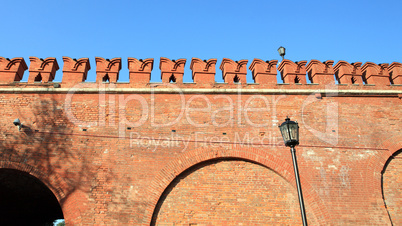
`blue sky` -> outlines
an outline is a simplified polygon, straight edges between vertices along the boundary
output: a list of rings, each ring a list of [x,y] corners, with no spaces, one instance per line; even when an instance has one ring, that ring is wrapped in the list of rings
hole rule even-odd
[[[216,81],[222,82],[222,75],[219,66],[223,57],[235,60],[248,59],[250,64],[255,57],[265,60],[280,59],[276,49],[282,45],[287,49],[286,58],[295,61],[317,59],[322,61],[329,60],[339,60],[383,63],[402,62],[402,1],[254,1],[250,0],[246,1],[167,1],[61,1],[23,1],[2,1],[0,9],[1,28],[0,56],[9,58],[24,57],[29,66],[29,55],[42,58],[56,57],[60,66],[55,81],[61,81],[63,60],[62,55],[74,58],[89,57],[92,68],[89,73],[87,81],[95,81],[95,56],[107,58],[121,57],[123,62],[119,81],[128,81],[127,57],[155,59],[151,81],[160,82],[159,58],[164,57],[172,59],[187,58],[184,82],[191,82],[190,62],[193,56],[203,59],[218,58]],[[29,71],[25,71],[23,81],[27,80]],[[253,82],[249,73],[247,80]]]

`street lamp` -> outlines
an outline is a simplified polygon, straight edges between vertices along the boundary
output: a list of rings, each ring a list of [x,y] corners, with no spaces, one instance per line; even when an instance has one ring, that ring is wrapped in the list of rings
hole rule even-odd
[[[299,144],[299,127],[297,122],[292,121],[287,117],[285,121],[279,127],[286,146],[291,147],[291,151],[293,162],[295,176],[298,193],[299,202],[303,224],[303,226],[307,226],[307,220],[305,212],[303,197],[298,170],[296,155],[295,146]]]
[[[283,58],[281,59],[284,60],[285,52],[285,48],[282,46],[281,45],[278,49],[278,51],[279,55]]]

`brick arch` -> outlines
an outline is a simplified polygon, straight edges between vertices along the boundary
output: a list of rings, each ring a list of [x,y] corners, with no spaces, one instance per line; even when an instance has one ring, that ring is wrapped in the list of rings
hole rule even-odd
[[[382,168],[383,168],[390,157],[396,152],[402,148],[402,136],[396,136],[392,138],[385,141],[380,147],[382,149],[387,149],[388,151],[383,152],[379,162],[382,166]]]
[[[376,203],[382,203],[382,207],[385,207],[382,184],[382,175],[385,169],[388,162],[392,157],[395,153],[402,149],[402,136],[395,136],[388,139],[378,146],[378,148],[381,152],[377,155],[371,157],[366,167],[366,178],[367,184],[368,194],[372,194],[372,198],[378,202]],[[388,210],[385,208],[381,208],[381,210],[385,216],[388,215]]]
[[[72,219],[70,219],[72,215],[69,210],[75,210],[74,203],[70,204],[67,199],[67,203],[60,202],[66,197],[66,192],[62,189],[67,187],[67,186],[60,177],[56,175],[49,178],[48,175],[43,174],[42,171],[28,164],[21,161],[16,162],[2,159],[0,161],[0,169],[12,169],[24,172],[29,174],[33,176],[39,180],[53,193],[57,200],[63,212],[64,218],[66,223],[70,222]],[[74,217],[74,224],[80,224],[81,219],[78,217]]]
[[[393,153],[393,154],[387,161],[381,174],[381,191],[385,209],[386,210],[391,224],[397,225],[401,224],[402,220],[398,213],[400,210],[400,206],[402,199],[401,200],[402,194],[399,189],[401,170],[401,164],[402,148],[397,151]]]
[[[366,167],[367,172],[373,171],[373,174],[369,174],[367,175],[372,178],[367,178],[366,177],[367,181],[372,181],[373,182],[368,184],[370,191],[381,191],[382,187],[381,182],[381,176],[388,160],[399,150],[402,148],[402,136],[396,136],[384,141],[380,146],[379,144],[378,149],[382,151],[380,154],[372,157]],[[378,193],[372,192],[373,196],[378,196]]]
[[[61,179],[57,176],[50,178],[50,180],[46,178],[47,176],[43,174],[40,170],[28,164],[24,163],[17,162],[3,161],[0,160],[0,168],[4,168],[13,169],[28,173],[33,176],[39,180],[49,188],[55,196],[59,202],[60,204],[60,200],[64,198],[64,191],[60,188],[63,186],[57,186],[56,188],[55,184],[61,184],[63,183]]]
[[[236,147],[231,149],[217,149],[199,148],[182,154],[173,160],[169,162],[161,169],[152,182],[150,188],[148,196],[150,201],[147,204],[143,221],[143,225],[150,225],[154,211],[162,194],[174,180],[178,176],[187,170],[198,164],[208,161],[222,159],[236,159],[245,160],[259,164],[272,170],[287,181],[289,183],[296,189],[295,180],[293,170],[293,166],[284,160],[263,150],[252,148],[240,148]],[[325,225],[330,216],[323,202],[312,186],[301,177],[303,192],[303,196],[306,204],[309,204],[310,209],[315,217],[317,222],[321,225]]]
[[[384,197],[383,184],[383,175],[390,161],[393,159],[394,155],[402,151],[402,136],[394,136],[387,140],[382,143],[380,147],[384,151],[376,158],[372,157],[369,165],[373,166],[373,172],[372,177],[373,175],[371,191],[377,191],[372,193],[374,197],[381,200],[385,208],[382,208],[384,214],[389,216],[389,213],[385,203]]]

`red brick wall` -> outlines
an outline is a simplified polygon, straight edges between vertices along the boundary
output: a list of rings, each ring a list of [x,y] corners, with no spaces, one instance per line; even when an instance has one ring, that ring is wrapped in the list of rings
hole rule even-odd
[[[397,64],[393,69],[394,85],[332,84],[276,84],[271,81],[276,72],[276,68],[257,74],[267,84],[222,84],[210,82],[203,84],[174,84],[162,83],[152,84],[122,83],[80,83],[81,91],[69,89],[82,79],[90,65],[74,70],[75,61],[71,61],[70,83],[22,83],[2,80],[0,67],[0,132],[0,167],[17,169],[29,173],[42,181],[53,192],[60,203],[67,223],[71,225],[149,225],[155,210],[161,204],[157,222],[173,216],[175,220],[185,222],[179,217],[174,217],[183,205],[181,198],[201,180],[217,189],[219,184],[232,185],[246,183],[250,190],[235,190],[244,197],[258,196],[268,206],[278,203],[274,208],[289,210],[290,218],[275,218],[279,222],[294,224],[300,223],[290,148],[285,148],[277,126],[288,116],[300,123],[300,145],[296,148],[302,187],[310,223],[319,225],[338,224],[371,225],[391,224],[387,209],[391,215],[401,204],[392,205],[386,196],[392,193],[384,192],[387,208],[384,208],[381,173],[387,160],[402,147],[401,114],[402,87],[398,85]],[[195,213],[206,214],[213,207],[198,199],[189,199]],[[258,212],[257,207],[247,198],[248,213],[256,216],[256,221],[278,212],[272,211]],[[302,75],[304,65],[287,62],[281,69],[285,73]],[[384,175],[384,189],[395,190],[392,183],[387,181],[388,172],[398,172],[400,166],[391,162]],[[182,73],[183,62],[178,66],[172,60],[163,73]],[[337,71],[349,76],[359,70],[344,62]],[[245,205],[231,209],[233,204],[228,202],[219,212],[245,210]],[[105,69],[118,73],[120,64],[105,62]],[[204,63],[197,75],[202,77],[206,67],[210,76],[214,65]],[[205,190],[203,197],[214,199],[226,198],[221,193],[216,196]],[[24,125],[20,132],[12,123],[18,117]],[[314,62],[315,77],[322,75],[319,63]],[[240,68],[231,60],[226,70]],[[163,203],[159,201],[164,192],[172,188]],[[52,70],[58,67],[45,68],[53,62],[51,58],[42,70]],[[381,69],[378,76],[383,77],[386,69]],[[326,68],[326,77],[334,77]],[[351,70],[339,70],[342,65]],[[236,159],[228,162],[219,159]],[[168,204],[175,208],[166,210]],[[197,209],[199,205],[207,210]]]
[[[66,112],[66,94],[1,94],[3,118],[1,122],[2,131],[2,165],[19,164],[24,171],[32,168],[42,173],[42,180],[57,194],[68,222],[75,223],[117,224],[122,223],[140,224],[150,220],[157,201],[174,176],[192,166],[180,167],[180,161],[189,157],[194,149],[207,153],[217,150],[224,156],[231,150],[238,150],[245,154],[232,153],[227,157],[238,157],[258,162],[269,167],[277,167],[276,171],[290,182],[295,190],[289,149],[281,146],[281,139],[277,126],[272,125],[261,128],[249,125],[244,116],[238,126],[238,107],[236,95],[227,95],[236,104],[232,112],[237,121],[221,127],[213,126],[209,112],[188,115],[193,122],[208,122],[212,124],[205,127],[195,127],[190,125],[185,117],[170,126],[155,128],[149,118],[141,126],[129,125],[133,128],[129,131],[126,124],[119,125],[119,118],[124,112],[132,122],[139,121],[140,103],[131,101],[122,109],[118,108],[119,95],[125,97],[129,94],[105,94],[107,102],[105,111],[99,110],[99,94],[76,94],[73,99],[72,112],[78,121],[70,120]],[[387,221],[388,216],[383,206],[381,188],[376,183],[381,181],[381,167],[370,167],[382,163],[375,160],[387,152],[381,145],[389,139],[398,135],[397,123],[400,113],[395,107],[401,102],[397,97],[381,99],[373,97],[326,97],[312,104],[302,115],[301,108],[306,96],[284,96],[276,104],[277,121],[285,117],[288,112],[301,123],[301,144],[297,149],[302,185],[305,189],[306,203],[320,224],[325,222],[361,224],[367,221],[380,224]],[[179,115],[180,103],[176,94],[155,94],[155,123],[169,123]],[[326,132],[325,123],[326,106],[332,102],[338,103],[339,109],[338,140],[336,145],[327,144],[315,136],[305,125],[322,132]],[[249,112],[249,118],[254,122],[270,123],[275,120],[271,109],[267,112]],[[224,107],[223,101],[214,99],[215,95],[205,95],[211,102],[211,112]],[[226,110],[215,114],[222,125],[230,119]],[[19,132],[12,122],[17,116],[26,126],[23,132]],[[191,103],[200,108],[206,103],[202,98]],[[173,174],[166,178],[164,170],[169,163],[175,165],[167,170]],[[178,141],[153,144],[160,139],[178,139]],[[98,122],[102,116],[104,125],[90,125],[84,122]],[[140,94],[148,102],[152,102],[149,94]],[[243,105],[251,95],[243,95],[241,101]],[[268,96],[271,105],[279,96]],[[189,100],[194,94],[186,94],[184,99]],[[261,101],[254,101],[251,105],[260,106]],[[189,139],[193,142],[184,143],[179,139]],[[136,133],[132,137],[140,140],[130,139],[130,132]],[[120,138],[119,128],[126,137]],[[115,99],[116,105],[111,104],[110,98]],[[262,141],[270,145],[257,145]],[[215,143],[228,141],[232,143]],[[361,108],[366,112],[361,114]]]

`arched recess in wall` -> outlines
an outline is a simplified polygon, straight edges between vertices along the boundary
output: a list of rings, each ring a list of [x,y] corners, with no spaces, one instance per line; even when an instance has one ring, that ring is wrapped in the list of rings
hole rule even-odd
[[[378,147],[379,154],[373,155],[369,161],[366,165],[368,174],[366,179],[367,183],[367,190],[372,194],[372,198],[378,203],[378,209],[383,212],[384,217],[388,218],[390,220],[389,223],[391,223],[390,213],[387,208],[384,208],[385,204],[388,205],[384,199],[384,189],[383,178],[386,171],[387,167],[391,162],[394,157],[393,156],[398,154],[401,149],[402,145],[402,136],[398,135],[396,136],[392,136],[382,142]]]
[[[28,173],[16,169],[6,168],[0,168],[0,225],[52,225],[53,220],[64,219],[63,213],[60,205],[56,197],[53,193],[42,181]]]
[[[155,209],[151,225],[196,225],[204,224],[217,225],[234,225],[240,223],[247,225],[274,224],[287,225],[298,225],[301,221],[300,211],[298,203],[297,192],[291,184],[272,170],[256,163],[240,159],[224,158],[202,162],[192,167],[176,177],[162,195]],[[310,210],[306,205],[307,218],[310,225],[317,225],[316,219]]]
[[[41,182],[46,188],[50,190],[57,200],[62,209],[65,221],[67,225],[78,225],[82,224],[81,219],[81,213],[85,211],[81,209],[82,205],[79,204],[86,199],[79,190],[74,192],[68,191],[69,187],[63,179],[56,174],[52,175],[47,175],[43,173],[43,170],[40,170],[30,165],[25,163],[23,158],[18,158],[10,156],[0,156],[0,169],[9,169],[19,171],[28,175],[37,180]],[[29,225],[34,225],[32,224],[26,224]]]
[[[155,219],[155,213],[162,210],[157,208],[163,208],[163,203],[167,196],[166,193],[171,193],[174,189],[176,185],[180,183],[175,183],[183,177],[187,179],[187,176],[198,175],[187,172],[197,172],[208,171],[210,167],[214,167],[219,164],[217,167],[230,168],[230,166],[225,166],[226,163],[236,161],[238,165],[247,164],[243,167],[248,167],[255,168],[255,170],[270,174],[275,175],[273,180],[279,183],[285,183],[292,187],[293,193],[297,195],[294,179],[293,169],[291,164],[278,158],[266,151],[252,148],[241,149],[237,148],[227,150],[227,149],[212,150],[203,148],[200,148],[184,153],[180,156],[166,165],[155,178],[150,188],[149,193],[150,202],[148,203],[145,214],[144,225],[150,225],[153,215],[155,220],[151,223],[159,223]],[[321,225],[325,225],[330,217],[324,204],[311,185],[302,178],[302,184],[304,191],[304,196],[306,205],[310,213],[310,222],[315,222]],[[248,198],[239,198],[239,201],[249,202]],[[296,208],[300,211],[298,208],[297,197],[296,200]]]
[[[385,207],[388,213],[389,218],[393,225],[402,225],[402,218],[401,214],[402,208],[402,191],[401,187],[402,181],[402,148],[393,154],[387,161],[382,172],[382,179],[381,177],[382,185],[382,193]]]

